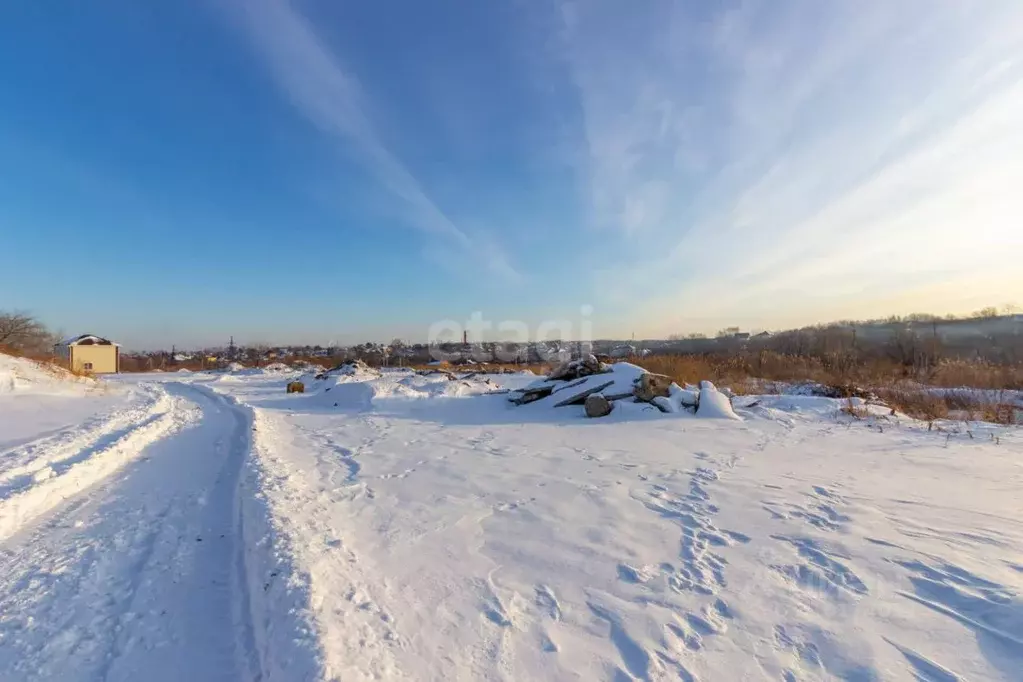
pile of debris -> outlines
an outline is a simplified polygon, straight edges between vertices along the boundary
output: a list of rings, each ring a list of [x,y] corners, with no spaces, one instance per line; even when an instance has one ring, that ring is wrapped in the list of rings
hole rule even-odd
[[[616,400],[651,404],[666,413],[676,413],[686,410],[705,417],[738,418],[732,409],[730,394],[719,392],[710,381],[701,382],[699,387],[689,386],[681,387],[668,376],[651,373],[626,361],[607,365],[591,355],[583,359],[564,363],[544,378],[510,393],[509,400],[517,405],[543,402],[554,407],[584,405],[587,416],[600,417],[610,414],[615,408]]]
[[[547,378],[553,380],[566,380],[570,381],[597,374],[609,373],[612,366],[599,360],[592,354],[585,358],[568,361],[564,363],[550,373]]]
[[[274,362],[269,364],[262,368],[264,372],[277,373],[289,372],[293,371],[291,367],[286,364],[278,362]]]
[[[342,376],[363,377],[368,378],[381,376],[380,372],[359,359],[354,359],[345,361],[340,364],[316,374],[314,379],[322,380],[332,376]]]
[[[415,374],[419,376],[426,376],[441,375],[445,376],[448,380],[453,381],[458,378],[456,374],[448,370],[442,369],[431,368],[429,369],[424,369],[416,370]]]

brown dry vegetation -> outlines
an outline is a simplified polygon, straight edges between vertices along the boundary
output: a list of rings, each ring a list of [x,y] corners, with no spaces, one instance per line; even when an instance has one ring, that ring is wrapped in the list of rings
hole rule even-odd
[[[833,387],[883,387],[905,382],[914,382],[930,386],[975,388],[993,390],[1023,390],[1023,365],[999,365],[953,360],[942,361],[931,369],[918,372],[894,362],[881,359],[858,362],[835,358],[789,355],[768,351],[753,354],[715,355],[668,355],[629,359],[649,371],[669,375],[675,379],[692,383],[701,379],[724,383],[746,383],[753,379],[790,382],[814,382]]]
[[[918,387],[904,386],[896,386],[879,389],[876,393],[879,401],[897,411],[915,418],[930,422],[946,419],[989,422],[1007,425],[1018,424],[1023,413],[1023,407],[1018,406],[1004,391],[999,391],[990,396],[967,391],[936,391]]]
[[[667,375],[680,384],[709,380],[730,388],[738,395],[771,393],[780,390],[773,382],[816,384],[815,392],[831,397],[844,398],[861,397],[887,406],[899,412],[921,420],[957,419],[980,420],[1003,424],[1014,424],[1020,419],[1020,411],[1006,391],[1023,389],[1023,366],[949,360],[941,361],[927,371],[918,371],[886,358],[852,362],[842,357],[811,357],[763,351],[758,353],[722,355],[701,354],[634,357],[627,360],[653,373]],[[414,369],[444,369],[461,372],[528,369],[540,376],[551,370],[550,364],[491,364],[481,365],[446,366],[412,365]],[[866,412],[849,401],[848,413],[862,417]],[[958,388],[979,389],[983,390],[955,390]]]
[[[547,374],[553,369],[553,365],[540,363],[526,364],[502,363],[481,363],[470,365],[453,365],[447,364],[439,365],[417,364],[407,365],[407,367],[418,371],[441,370],[452,372],[465,373],[471,372],[492,373],[530,371],[539,376]]]
[[[651,356],[629,360],[652,372],[668,375],[681,384],[707,379],[731,388],[737,394],[773,392],[770,382],[812,382],[819,385],[820,394],[835,397],[872,397],[899,412],[928,421],[953,418],[976,419],[1004,424],[1017,423],[1019,410],[1006,391],[1023,390],[1023,365],[998,365],[957,360],[946,360],[925,371],[916,371],[894,362],[878,359],[854,363],[834,359],[789,355],[765,351],[748,355],[683,355]],[[986,390],[982,392],[954,390],[961,387]]]
[[[36,352],[26,352],[20,349],[0,345],[0,352],[7,355],[32,361],[39,365],[43,369],[51,372],[56,375],[70,375],[81,378],[93,378],[92,373],[82,370],[77,370],[70,367],[68,362],[48,355]]]

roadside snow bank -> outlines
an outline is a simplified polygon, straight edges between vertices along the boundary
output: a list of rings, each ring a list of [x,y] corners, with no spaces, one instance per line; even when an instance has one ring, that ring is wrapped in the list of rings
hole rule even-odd
[[[292,526],[305,519],[293,519],[282,492],[288,484],[286,469],[281,470],[275,451],[280,451],[276,445],[271,446],[273,431],[259,411],[244,407],[251,420],[255,437],[240,486],[241,530],[244,544],[243,571],[247,585],[248,609],[252,624],[261,677],[266,682],[326,679],[320,639],[311,610],[310,577],[294,565],[296,532]]]
[[[184,407],[179,399],[168,396],[166,392],[160,391],[155,401],[145,402],[119,415],[94,431],[86,431],[61,443],[56,443],[40,455],[0,471],[0,540],[6,539],[25,525],[62,502],[71,495],[106,478],[140,455],[145,447],[194,421],[197,415],[196,411]],[[4,457],[18,462],[16,449],[4,453]],[[30,443],[24,449],[30,454],[37,443]]]
[[[96,380],[89,378],[76,376],[58,366],[15,357],[0,353],[0,393],[29,392],[53,394],[82,393],[96,386]]]

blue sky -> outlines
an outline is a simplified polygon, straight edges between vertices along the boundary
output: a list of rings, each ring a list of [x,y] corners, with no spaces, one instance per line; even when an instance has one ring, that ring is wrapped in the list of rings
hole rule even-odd
[[[587,304],[596,336],[647,337],[724,327],[775,328],[818,321],[919,311],[958,312],[1023,300],[1023,6],[1017,0],[814,2],[804,0],[712,3],[525,0],[398,2],[219,0],[158,3],[108,0],[85,3],[3,3],[0,22],[0,308],[29,309],[58,329],[106,334],[131,347],[184,346],[225,341],[326,343],[425,337],[432,322],[481,314],[491,321],[577,320]]]

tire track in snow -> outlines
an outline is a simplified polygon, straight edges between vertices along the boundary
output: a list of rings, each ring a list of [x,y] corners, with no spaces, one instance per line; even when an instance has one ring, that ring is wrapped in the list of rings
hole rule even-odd
[[[242,546],[239,487],[240,475],[248,450],[248,421],[226,401],[202,390],[169,384],[177,414],[192,414],[195,427],[147,444],[144,459],[127,468],[125,475],[90,488],[41,524],[14,538],[0,558],[0,677],[5,680],[59,679],[71,682],[148,680],[152,682],[179,680],[273,679],[258,669],[245,575],[241,569]]]
[[[128,432],[167,407],[168,398],[166,393],[152,386],[142,385],[143,399],[137,404],[89,419],[82,424],[60,430],[56,433],[24,442],[0,452],[0,498],[9,495],[12,491],[31,483],[34,476],[44,469],[65,463],[91,451],[97,450],[119,439]]]
[[[24,526],[69,498],[80,493],[118,471],[127,463],[140,456],[145,447],[197,420],[198,412],[179,398],[170,396],[160,387],[158,399],[145,412],[131,411],[131,425],[110,431],[105,428],[100,434],[88,433],[61,446],[57,452],[41,455],[35,460],[40,465],[31,478],[21,477],[7,480],[8,489],[0,489],[0,541],[6,540]],[[43,471],[47,472],[46,477],[38,474]]]

